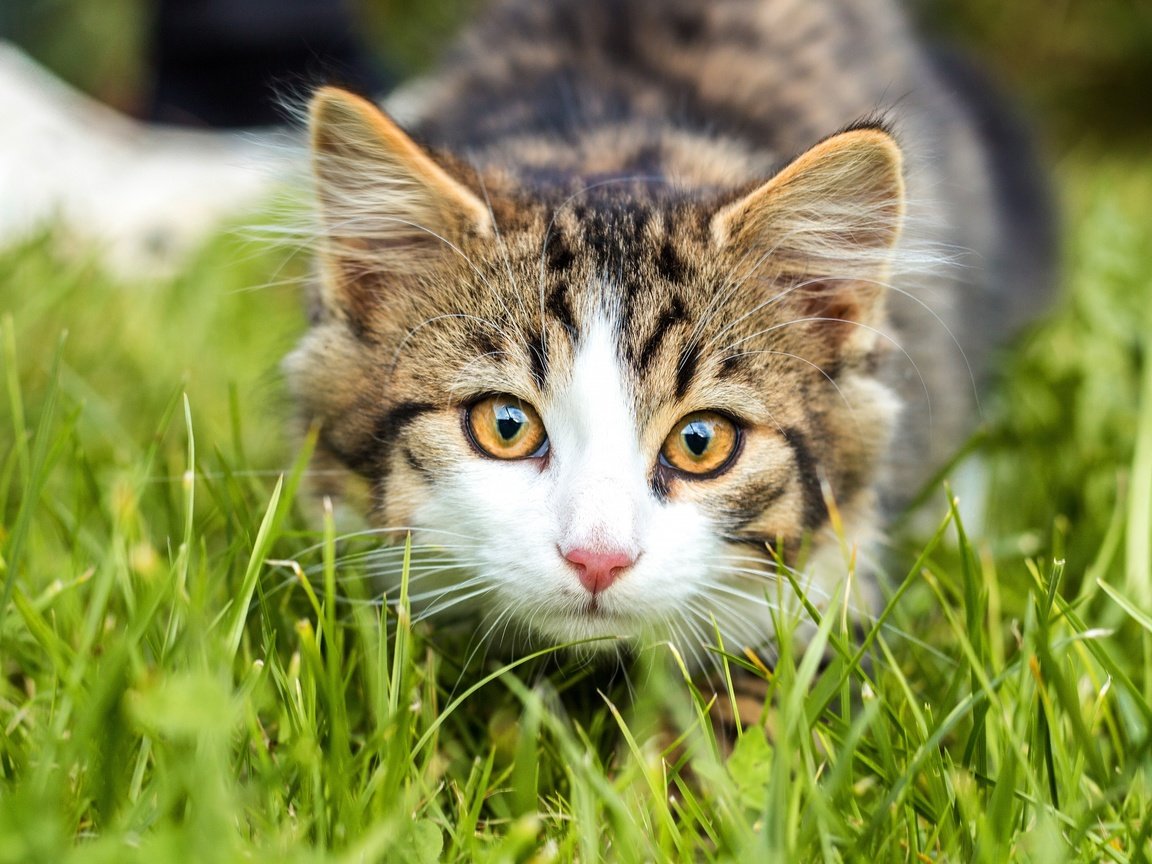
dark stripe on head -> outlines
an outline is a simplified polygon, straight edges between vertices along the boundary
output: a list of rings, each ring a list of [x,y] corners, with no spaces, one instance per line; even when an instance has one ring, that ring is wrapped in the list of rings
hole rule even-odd
[[[691,11],[681,11],[670,15],[669,24],[675,39],[680,43],[685,45],[700,39],[706,26],[703,13],[696,10]]]
[[[552,234],[546,239],[545,260],[547,269],[552,272],[562,272],[570,268],[575,258],[574,254],[564,237],[558,234]]]
[[[677,370],[675,394],[677,398],[683,398],[695,377],[699,362],[699,353],[697,345],[693,341],[684,345],[681,350]]]
[[[627,159],[627,163],[624,167],[636,173],[655,174],[663,163],[663,148],[659,142],[651,142],[641,146]]]
[[[650,364],[669,330],[676,325],[686,320],[686,312],[680,297],[674,297],[669,306],[659,320],[656,326],[635,357],[634,362],[637,373],[642,373]]]
[[[721,360],[719,373],[723,376],[738,374],[744,371],[747,366],[747,355],[743,354],[731,354],[726,356]]]
[[[592,211],[582,222],[584,241],[593,254],[596,261],[603,265],[609,261],[611,251],[618,248],[615,239],[614,227],[603,212]]]
[[[345,317],[345,321],[349,330],[355,339],[362,344],[369,347],[373,347],[378,344],[378,341],[363,319],[357,315],[353,314]]]
[[[335,443],[327,430],[321,433],[321,444],[352,470],[363,477],[371,478],[381,472],[381,454],[405,427],[424,413],[434,410],[436,406],[429,403],[415,402],[401,402],[380,416],[373,425],[373,431],[369,439],[353,450],[343,449]]]
[[[531,367],[531,373],[539,389],[543,391],[548,372],[548,360],[546,344],[539,333],[528,340],[526,347]]]
[[[436,409],[432,403],[409,401],[399,403],[379,418],[375,426],[375,443],[382,444],[388,442],[403,430],[403,428],[422,415]]]
[[[628,334],[632,329],[632,323],[637,307],[637,297],[644,286],[639,279],[629,278],[621,286],[622,291],[621,304],[621,324],[620,329],[621,333]]]
[[[840,377],[845,368],[845,364],[842,358],[838,358],[825,363],[819,367],[823,375],[820,377],[824,380],[832,379],[833,382]]]
[[[817,461],[812,453],[805,435],[798,429],[791,427],[783,430],[785,441],[792,450],[804,500],[804,527],[809,531],[813,531],[825,522],[829,516],[819,479]]]
[[[472,335],[472,340],[474,348],[479,356],[489,356],[495,358],[504,353],[504,348],[494,337],[489,328],[482,327],[476,329]]]
[[[691,277],[691,267],[680,255],[674,246],[671,240],[665,240],[656,258],[655,264],[658,275],[667,281],[675,283],[683,283]]]
[[[630,239],[632,243],[638,246],[642,241],[647,226],[652,217],[649,209],[638,207],[631,211],[631,224]]]
[[[651,212],[647,209],[629,202],[625,204],[610,204],[608,209],[590,209],[580,220],[584,241],[598,266],[609,270],[615,270],[627,256],[632,256],[642,245],[646,228],[651,219]]]
[[[560,280],[548,297],[546,303],[546,309],[568,332],[572,336],[576,335],[577,329],[568,295],[569,286],[566,281]]]

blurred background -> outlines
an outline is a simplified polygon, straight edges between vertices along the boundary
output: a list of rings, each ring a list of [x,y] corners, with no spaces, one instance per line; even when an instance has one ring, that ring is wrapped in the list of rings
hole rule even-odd
[[[926,30],[965,45],[990,67],[1041,124],[1053,153],[1057,156],[1070,147],[1090,144],[1105,148],[1146,148],[1152,132],[1152,2],[1143,0],[909,0]],[[133,116],[146,116],[155,94],[158,32],[163,30],[158,0],[6,0],[0,4],[0,36],[14,41],[56,73],[89,94]],[[481,0],[331,0],[328,6],[343,8],[363,46],[371,46],[372,56],[359,64],[386,84],[434,64],[439,49]],[[258,5],[288,11],[315,4],[297,0],[266,0]],[[316,62],[300,72],[313,75],[333,71]],[[199,1],[180,4],[187,8],[229,4]],[[313,31],[312,41],[319,44],[326,34]]]

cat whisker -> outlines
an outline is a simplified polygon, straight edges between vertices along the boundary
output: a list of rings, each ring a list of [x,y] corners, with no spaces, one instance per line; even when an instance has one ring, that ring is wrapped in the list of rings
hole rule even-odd
[[[522,291],[516,281],[507,247],[498,225],[487,188],[482,173],[472,159],[476,178],[479,184],[495,235],[496,244],[500,249],[508,278],[514,290],[513,292],[519,304],[521,310],[527,317],[527,308]],[[495,298],[503,308],[508,321],[514,325],[515,319],[499,294],[495,294]]]
[[[408,581],[410,586],[415,586],[419,587],[419,583],[427,581],[433,576],[457,572],[462,568],[457,563],[452,563],[434,565],[415,571],[409,571],[410,575]],[[402,572],[399,568],[388,570],[381,569],[367,574],[366,578],[374,582],[388,581],[387,590],[393,590],[398,587]]]
[[[439,556],[423,555],[409,562],[408,573],[417,574],[432,567],[439,567],[445,569],[469,569],[478,566],[481,562],[462,557],[456,554],[440,555]],[[394,575],[399,576],[404,573],[404,564],[402,559],[394,557],[390,559],[370,560],[362,563],[366,572],[374,576]]]
[[[469,540],[479,545],[484,542],[482,538],[452,530],[419,526],[382,526],[358,530],[337,535],[333,540],[337,545],[351,540],[393,534],[424,533],[441,535]],[[321,549],[325,546],[325,541],[320,541],[299,551],[296,555],[303,556]],[[391,548],[403,550],[403,544],[382,548]],[[418,544],[413,544],[414,549]]]
[[[454,393],[459,393],[466,390],[470,393],[472,388],[466,377],[465,373],[469,372],[474,366],[489,358],[501,356],[506,357],[513,357],[511,352],[499,350],[493,350],[479,355],[462,366],[458,371],[453,382],[448,388]]]
[[[924,393],[928,418],[928,426],[932,427],[932,404],[927,382],[913,358],[898,340],[883,330],[861,322],[843,318],[820,316],[807,316],[778,323],[737,340],[721,349],[725,351],[739,344],[789,326],[806,323],[828,322],[846,324],[866,330],[885,340],[902,353],[919,379]]]
[[[335,563],[337,567],[376,562],[380,563],[392,561],[398,564],[403,563],[404,557],[403,547],[385,547],[346,553],[336,558]],[[437,544],[429,544],[411,549],[411,563],[415,564],[440,559],[446,560],[459,558],[461,553],[476,552],[484,547],[477,545],[460,545],[456,544],[445,546]],[[323,565],[310,565],[310,569]]]
[[[846,608],[852,620],[862,625],[879,626],[885,631],[913,644],[931,654],[936,658],[954,665],[955,660],[907,631],[885,621],[881,623],[878,617],[866,610],[848,602]],[[784,611],[774,602],[761,593],[746,591],[734,586],[711,581],[703,584],[706,589],[727,596],[733,596],[753,603],[764,608]],[[825,602],[832,599],[833,594],[815,585],[810,584],[802,587],[805,595],[812,595]],[[760,573],[742,568],[726,568],[727,572],[742,574],[761,575]]]
[[[766,568],[765,572],[771,575],[782,573],[790,573],[799,580],[803,578],[802,570],[792,566],[777,558],[765,548],[764,556],[750,555],[741,555],[734,551],[721,552],[721,557],[727,560],[738,561],[744,561],[758,565],[762,568]],[[734,544],[745,545],[746,539],[736,535],[726,534],[720,534],[721,539]]]
[[[290,467],[275,469],[252,469],[228,471],[205,471],[198,467],[190,473],[193,479],[221,480],[230,477],[259,478],[263,477],[270,478],[290,475],[294,470]],[[154,475],[143,478],[143,482],[151,484],[166,483],[183,483],[189,480],[189,472],[179,474],[163,475]],[[348,473],[346,469],[314,469],[310,468],[300,473],[302,477],[309,478],[335,476],[343,476]]]
[[[704,636],[704,630],[691,618],[681,616],[678,622],[677,631],[680,635],[678,639],[682,652],[686,651],[694,667],[701,670],[711,666],[718,672],[720,671],[719,659],[709,647],[710,643]],[[688,608],[695,618],[700,618],[704,620],[699,611],[695,610],[690,605]],[[684,627],[689,631],[684,634]]]
[[[783,584],[791,588],[791,583],[782,581],[773,574],[750,568],[731,566],[712,566],[712,572],[730,574],[743,578],[743,581],[753,581],[746,577],[755,577],[756,581],[766,585],[772,585]],[[806,584],[802,583],[800,587],[806,596],[813,595],[822,601],[829,601],[832,597],[829,592],[813,583]],[[733,586],[725,586],[732,590],[740,591]],[[849,609],[854,612],[862,612],[862,610]]]
[[[433,602],[426,609],[422,609],[412,618],[416,622],[422,621],[435,616],[442,615],[452,608],[480,597],[495,590],[496,586],[488,585],[461,595]],[[442,592],[441,597],[445,596]]]
[[[508,635],[508,628],[513,625],[519,629],[513,633],[513,639],[518,638],[520,629],[524,628],[525,616],[519,612],[524,608],[525,604],[523,602],[519,602],[511,608],[518,614],[506,617],[499,638],[500,642],[504,642]],[[527,616],[529,621],[532,616],[531,613]],[[539,609],[539,605],[535,608]]]
[[[409,592],[409,601],[415,603],[449,592],[468,589],[478,584],[492,583],[484,574],[477,574],[464,579],[456,580],[451,583],[433,588],[426,591]],[[449,572],[455,568],[443,567],[430,573],[443,572]],[[389,590],[395,589],[400,586],[391,586]],[[431,574],[422,574],[426,576]]]
[[[707,349],[716,344],[728,332],[750,318],[757,315],[769,307],[781,302],[790,295],[812,286],[834,281],[864,281],[852,276],[827,276],[798,281],[775,293],[765,300],[755,305],[736,317],[715,333],[703,347]],[[743,285],[750,276],[746,276],[736,284],[737,288]],[[766,260],[768,253],[757,262],[757,267]],[[876,284],[883,285],[888,284],[875,280],[871,280]]]
[[[728,360],[743,357],[764,354],[787,357],[801,362],[814,369],[822,375],[834,389],[848,410],[855,426],[859,429],[859,424],[856,413],[855,408],[847,398],[834,378],[819,365],[799,355],[783,351],[768,349],[763,349],[732,354],[726,353],[718,357],[718,363]],[[773,422],[783,435],[783,430],[773,418]]]
[[[764,251],[741,278],[731,281],[725,289],[715,292],[694,328],[689,344],[693,347],[699,347],[699,340],[714,317],[724,306],[746,283],[780,248],[780,241],[770,248]],[[709,343],[755,312],[772,304],[788,293],[786,289],[724,327]],[[750,248],[743,251],[740,258],[736,263],[736,267],[742,269],[744,263],[753,253],[754,249]]]
[[[399,568],[403,562],[403,554],[392,554],[384,550],[365,550],[360,552],[350,553],[335,558],[334,566],[339,569],[365,564],[369,566],[391,565]],[[414,569],[419,565],[430,563],[456,561],[462,560],[456,550],[465,550],[474,551],[482,547],[474,546],[464,546],[446,547],[429,545],[420,549],[412,549],[411,563]],[[310,574],[322,571],[326,565],[322,562],[310,565],[303,569]]]
[[[461,312],[452,312],[431,316],[408,330],[394,351],[388,370],[389,376],[393,373],[401,355],[408,342],[421,330],[438,322],[446,320],[465,320],[479,323],[503,336],[507,329],[483,317]]]
[[[457,245],[429,227],[410,220],[395,216],[381,215],[374,206],[367,217],[374,223],[385,223],[404,226],[426,234],[437,240],[459,256],[471,269],[486,287],[491,291],[491,284],[484,273],[469,256]],[[327,227],[326,236],[330,238],[358,241],[371,240],[380,240],[387,241],[393,238],[393,232],[380,229],[365,231],[349,232],[344,229],[357,225],[358,217],[349,217],[340,221],[330,221]],[[381,269],[379,257],[371,252],[365,253],[346,248],[341,250],[341,257],[344,262],[363,261],[365,273],[377,272]],[[396,258],[393,256],[388,259],[396,266]]]
[[[929,314],[946,334],[957,350],[965,365],[973,398],[978,416],[983,416],[983,412],[975,376],[967,354],[955,333],[935,310],[921,298],[913,293],[894,284],[875,280],[860,279],[859,281],[877,285],[900,295],[919,305],[923,310]]]
[[[467,581],[411,595],[408,599],[413,615],[413,622],[420,622],[432,619],[442,619],[449,611],[458,606],[471,603],[497,590],[500,586],[484,577],[477,577]],[[399,596],[387,600],[387,605],[396,606],[399,602]],[[485,607],[479,606],[469,612],[474,612]],[[492,610],[485,610],[485,615],[490,615]]]
[[[465,661],[461,666],[462,673],[470,667],[477,654],[483,648],[486,652],[491,646],[491,635],[495,628],[505,616],[511,615],[515,608],[515,604],[510,604],[501,609],[490,608],[484,612],[472,637]],[[489,619],[493,619],[481,636],[480,631]]]
[[[291,576],[267,588],[263,593],[263,599],[267,600],[282,592],[300,584],[303,571],[299,574]],[[336,583],[343,586],[362,581],[374,580],[372,576],[365,574],[349,574],[337,578]],[[323,590],[323,584],[312,579],[307,580],[313,591]],[[336,597],[337,603],[353,602],[353,599],[339,592]],[[257,598],[253,598],[251,604],[253,608],[259,602]],[[423,576],[417,576],[412,581],[416,581]],[[363,602],[358,599],[354,602]],[[379,602],[375,600],[371,602]]]
[[[735,561],[741,561],[764,565],[769,568],[769,572],[776,572],[778,568],[778,563],[770,557],[765,556],[741,555],[729,552],[725,552],[720,555],[724,560]]]
[[[447,542],[412,543],[410,547],[411,557],[413,561],[430,554],[455,554],[461,551],[475,551],[485,549],[485,544],[478,542],[455,543],[450,541],[458,538],[447,537]],[[384,559],[391,558],[403,559],[405,552],[405,546],[396,544],[377,545],[357,551],[344,553],[336,558],[336,564],[353,563],[360,560],[376,558]]]
[[[713,582],[702,585],[702,590],[706,592],[713,600],[723,606],[738,600],[743,607],[754,607],[760,610],[781,613],[797,613],[802,612],[804,608],[798,597],[793,597],[787,605],[783,605],[779,602],[770,598],[765,591],[746,590],[732,585],[719,582]]]
[[[744,591],[722,583],[708,583],[702,586],[712,599],[720,602],[720,609],[730,612],[735,622],[745,626],[754,626],[752,622],[741,616],[737,610],[731,608],[728,599],[736,599],[750,603],[762,609],[773,611],[783,611],[778,604],[770,600],[762,593]],[[703,600],[698,600],[687,607],[707,616],[715,611],[712,607],[706,607]]]

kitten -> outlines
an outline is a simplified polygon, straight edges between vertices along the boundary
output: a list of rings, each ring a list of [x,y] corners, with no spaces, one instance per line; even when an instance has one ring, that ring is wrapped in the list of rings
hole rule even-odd
[[[312,327],[285,366],[304,418],[320,424],[319,466],[346,468],[371,484],[371,519],[383,529],[412,528],[415,544],[444,549],[461,566],[448,585],[412,590],[446,605],[463,600],[489,623],[544,644],[613,636],[711,642],[714,618],[729,646],[768,646],[780,568],[795,568],[813,603],[824,603],[877,540],[886,514],[899,507],[959,443],[974,421],[973,380],[983,377],[989,351],[1037,305],[1049,279],[1050,241],[1042,193],[1011,125],[968,71],[921,48],[898,10],[885,0],[511,0],[499,3],[465,34],[438,74],[415,89],[407,131],[371,103],[338,89],[319,89],[309,110],[316,186],[323,223],[320,287]]]

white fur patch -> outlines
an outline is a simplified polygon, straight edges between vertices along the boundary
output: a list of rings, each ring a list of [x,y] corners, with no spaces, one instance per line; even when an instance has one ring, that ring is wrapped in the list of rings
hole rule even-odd
[[[560,549],[565,552],[575,548],[622,551],[635,557],[646,551],[640,546],[655,504],[648,489],[649,458],[640,452],[633,413],[619,362],[613,330],[608,322],[599,318],[581,341],[569,382],[547,410],[545,421],[551,437],[553,456],[550,470],[554,473]]]
[[[417,524],[430,528],[426,541],[437,542],[432,529],[450,528],[471,538],[470,550],[457,556],[485,587],[482,639],[524,630],[551,642],[563,643],[596,637],[654,638],[674,640],[691,662],[704,663],[702,645],[715,642],[713,618],[729,643],[762,645],[773,633],[765,594],[776,596],[766,567],[749,554],[733,553],[709,518],[695,503],[658,499],[649,482],[659,454],[641,450],[628,374],[621,365],[614,322],[603,315],[582,333],[570,375],[549,382],[549,395],[538,409],[550,436],[548,460],[501,461],[477,456],[434,485],[431,495],[416,511]],[[636,562],[593,599],[564,553],[574,548],[627,552]],[[591,647],[611,648],[610,640]]]

